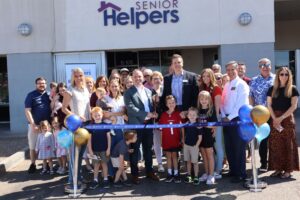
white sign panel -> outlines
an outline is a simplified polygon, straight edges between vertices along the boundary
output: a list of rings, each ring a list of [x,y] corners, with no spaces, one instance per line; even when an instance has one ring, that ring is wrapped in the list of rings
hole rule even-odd
[[[71,84],[71,80],[72,70],[76,68],[81,68],[84,72],[85,76],[91,76],[95,81],[96,79],[96,64],[94,63],[81,63],[77,64],[65,64],[66,74],[66,80],[67,86],[68,88]]]

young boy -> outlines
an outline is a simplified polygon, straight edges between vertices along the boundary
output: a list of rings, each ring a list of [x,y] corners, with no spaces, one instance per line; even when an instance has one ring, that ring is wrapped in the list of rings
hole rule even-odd
[[[90,189],[94,189],[98,187],[99,183],[98,178],[100,164],[100,162],[102,167],[103,183],[103,187],[105,188],[109,188],[108,172],[108,168],[107,164],[109,160],[111,144],[111,141],[110,130],[90,130],[91,136],[88,142],[88,153],[89,153],[91,157],[96,157],[101,159],[93,159],[94,169],[94,180],[90,186]],[[103,124],[102,122],[103,112],[101,108],[99,107],[94,107],[91,112],[92,118],[95,124]]]
[[[98,98],[96,102],[96,106],[100,107],[100,109],[101,107],[103,111],[110,111],[112,107],[108,102],[106,98],[105,99],[106,92],[104,88],[97,88],[96,90],[96,94]]]
[[[120,179],[122,175],[123,183],[123,184],[127,186],[131,186],[131,185],[128,181],[124,168],[124,158],[129,156],[126,154],[131,153],[133,153],[132,148],[130,151],[129,146],[129,145],[136,142],[137,140],[137,136],[136,132],[132,130],[127,130],[129,131],[125,131],[124,135],[124,139],[119,142],[114,148],[111,155],[111,159],[113,167],[118,168],[118,170],[115,175],[114,184],[115,187],[122,187],[122,183]]]
[[[202,140],[201,130],[198,128],[194,126],[195,127],[190,126],[192,127],[186,127],[185,126],[183,135],[184,153],[184,159],[187,163],[187,176],[185,179],[185,183],[191,183],[193,182],[194,185],[199,185],[199,176],[198,178],[199,171],[198,160],[199,150],[199,146]],[[196,108],[192,107],[190,108],[189,108],[187,116],[189,120],[189,123],[193,124],[197,122],[196,121],[198,116],[198,111]],[[194,172],[194,178],[192,181],[191,173],[192,164],[193,164]]]

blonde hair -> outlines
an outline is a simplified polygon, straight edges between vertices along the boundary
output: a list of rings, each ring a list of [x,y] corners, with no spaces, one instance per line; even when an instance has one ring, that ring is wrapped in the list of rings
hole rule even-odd
[[[289,74],[287,83],[286,83],[284,95],[289,98],[292,96],[293,82],[292,74],[290,69],[287,67],[282,67],[277,70],[275,79],[272,92],[272,97],[274,98],[278,97],[279,93],[280,83],[280,79],[279,79],[281,71],[287,71],[288,73]]]
[[[95,107],[91,110],[91,114],[96,113],[101,113],[102,115],[103,111],[102,108],[101,108],[97,106]]]
[[[44,120],[39,123],[39,127],[40,131],[42,131],[42,127],[47,127],[48,132],[51,127],[48,121],[46,120]]]
[[[84,88],[86,84],[85,80],[84,71],[80,68],[74,68],[72,71],[71,81],[71,85],[72,87],[76,87],[75,82],[75,73],[81,73],[83,76],[83,82],[81,86],[79,87]]]
[[[212,92],[214,88],[214,87],[218,86],[215,76],[214,71],[213,73],[212,69],[208,68],[204,68],[206,69],[203,69],[200,75],[201,77],[201,81],[202,79],[200,86],[200,90],[204,90],[205,86],[205,83],[203,81],[203,75],[204,73],[208,73],[210,80],[209,90],[210,91]]]
[[[151,81],[154,76],[158,76],[161,80],[162,81],[163,81],[163,77],[161,73],[162,72],[156,71],[155,70],[152,74],[151,79]]]
[[[96,90],[96,93],[100,93],[101,92],[105,94],[106,94],[106,90],[104,88],[100,87],[99,86]]]
[[[214,111],[212,98],[209,92],[207,91],[201,91],[198,96],[198,100],[197,104],[199,105],[197,105],[199,109],[203,109],[201,104],[200,102],[200,98],[205,97],[203,98],[207,98],[209,102],[208,105],[208,109],[207,116],[212,116],[213,112]]]
[[[89,76],[85,76],[85,82],[88,82],[89,81],[93,83],[92,93],[93,92],[94,92],[96,88],[95,85],[95,83],[93,77]]]
[[[111,91],[109,91],[109,96],[112,98],[118,99],[122,96],[121,89],[121,85],[119,81],[120,80],[112,79],[109,83],[109,90],[112,83],[113,84],[114,83],[118,85],[119,89],[116,97],[113,97],[113,95]]]
[[[188,110],[188,114],[190,112],[196,112],[196,113],[198,117],[199,112],[198,114],[198,109],[194,107],[190,107]]]
[[[132,139],[136,136],[134,135],[137,135],[136,131],[134,130],[126,130],[124,133],[124,137],[125,141],[127,141]]]
[[[165,102],[166,104],[168,100],[174,99],[174,100],[176,104],[176,98],[172,95],[168,95],[167,97],[166,95]]]

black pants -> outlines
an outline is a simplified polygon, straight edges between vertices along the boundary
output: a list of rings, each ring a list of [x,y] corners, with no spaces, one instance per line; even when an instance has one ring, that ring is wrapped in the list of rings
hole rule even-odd
[[[260,159],[261,167],[266,168],[267,168],[267,163],[268,147],[268,138],[270,137],[268,137],[263,140],[261,142],[259,146],[259,151]]]

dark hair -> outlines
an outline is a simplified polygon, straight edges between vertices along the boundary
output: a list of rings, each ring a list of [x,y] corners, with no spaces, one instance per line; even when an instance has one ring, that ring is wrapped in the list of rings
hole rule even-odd
[[[183,59],[181,55],[177,54],[173,54],[172,57],[171,61],[172,60],[178,58],[179,58]]]
[[[57,93],[58,95],[59,91],[59,88],[64,88],[62,87],[66,88],[66,84],[63,82],[61,82],[57,84],[56,94]]]
[[[125,141],[127,141],[133,139],[136,134],[137,134],[135,130],[126,130],[124,133],[124,137]]]
[[[58,84],[55,82],[51,82],[50,85],[50,89],[54,88],[52,87],[57,87]]]
[[[42,81],[42,80],[46,81],[47,80],[43,77],[38,77],[37,79],[36,77],[35,83],[36,85],[38,81]]]

